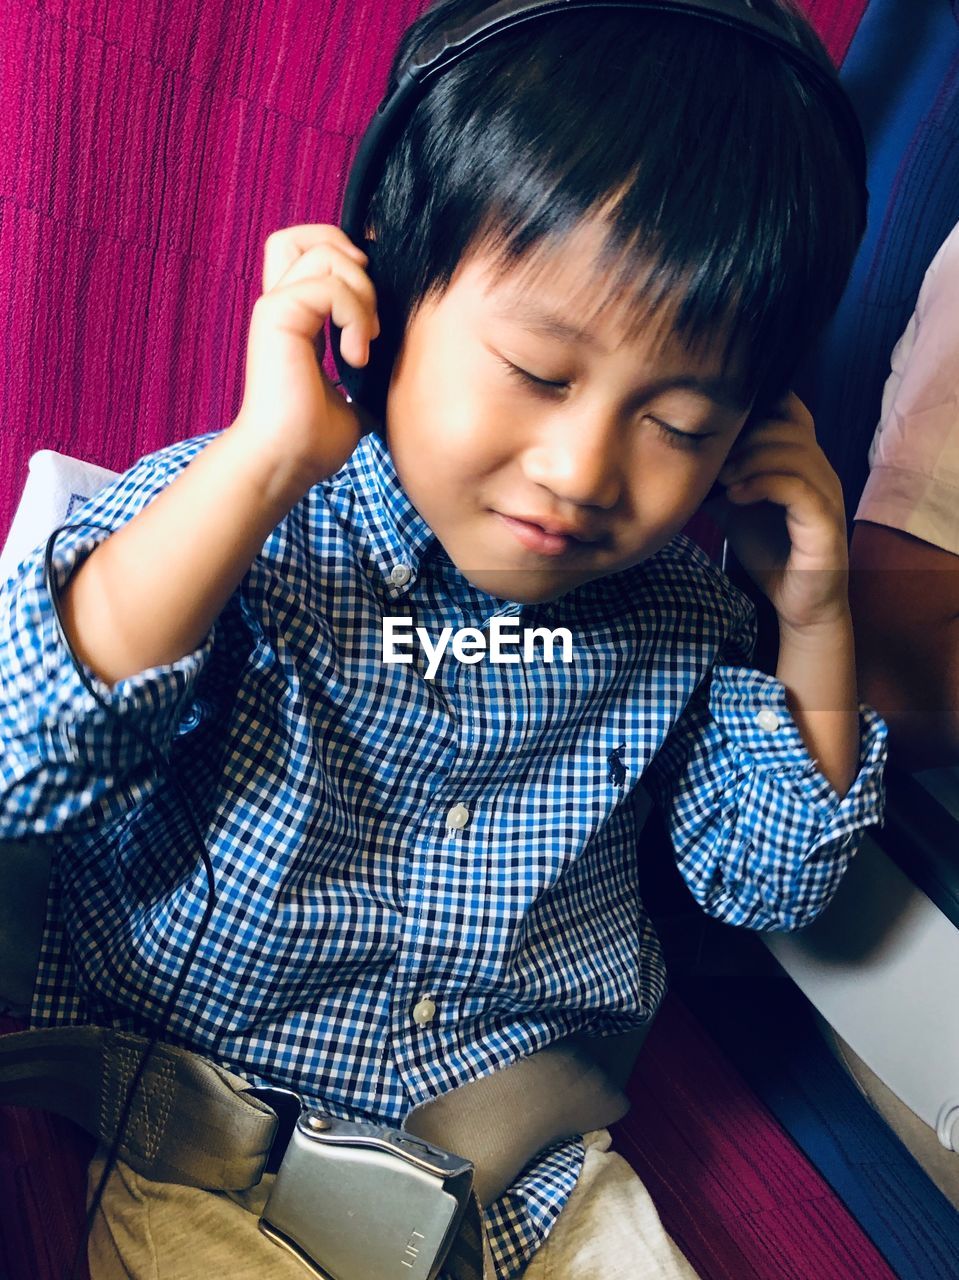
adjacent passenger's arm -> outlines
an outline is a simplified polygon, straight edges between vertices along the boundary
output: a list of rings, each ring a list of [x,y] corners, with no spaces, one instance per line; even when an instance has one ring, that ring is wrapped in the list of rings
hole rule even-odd
[[[880,712],[889,725],[890,755],[906,768],[915,769],[959,762],[959,556],[896,529],[864,521],[855,522],[851,548],[850,598],[855,625],[861,697]]]

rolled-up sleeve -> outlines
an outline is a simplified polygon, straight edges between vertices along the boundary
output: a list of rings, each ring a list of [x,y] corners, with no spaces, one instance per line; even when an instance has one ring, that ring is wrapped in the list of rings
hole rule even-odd
[[[662,805],[678,865],[697,902],[710,914],[728,923],[760,930],[793,930],[811,922],[829,902],[866,828],[881,821],[884,801],[883,774],[886,751],[886,725],[873,709],[861,707],[859,772],[848,792],[841,800],[808,751],[787,705],[785,685],[773,677],[742,666],[718,665],[696,693],[648,772],[649,787]]]
[[[139,802],[151,790],[156,774],[154,753],[166,750],[191,698],[196,679],[214,649],[215,626],[196,650],[173,664],[151,668],[108,687],[87,667],[82,668],[97,697],[86,688],[60,635],[44,574],[45,545],[25,558],[14,577],[0,585],[0,838],[16,838],[108,823]],[[54,545],[53,571],[58,589],[93,549],[146,506],[192,459],[213,436],[207,434],[148,455],[78,509]]]

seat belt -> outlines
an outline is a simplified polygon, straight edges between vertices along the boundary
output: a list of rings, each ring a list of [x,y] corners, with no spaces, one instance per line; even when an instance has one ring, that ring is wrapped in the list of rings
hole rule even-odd
[[[260,1225],[295,1251],[308,1266],[317,1260],[286,1220],[317,1216],[297,1208],[293,1168],[317,1170],[317,1194],[343,1195],[351,1177],[379,1179],[383,1197],[400,1191],[399,1173],[436,1179],[437,1197],[448,1195],[455,1168],[440,1158],[450,1153],[472,1169],[472,1187],[460,1210],[444,1266],[460,1280],[483,1278],[482,1210],[506,1190],[534,1156],[559,1139],[606,1127],[624,1115],[630,1103],[603,1064],[615,1060],[624,1079],[647,1032],[645,1028],[613,1037],[570,1037],[412,1108],[397,1131],[370,1125],[352,1125],[303,1109],[297,1094],[257,1089],[238,1076],[177,1045],[154,1044],[129,1114],[118,1156],[145,1178],[214,1190],[246,1190],[285,1160],[273,1191],[280,1193],[273,1216],[269,1202]],[[129,1086],[149,1043],[145,1036],[98,1026],[66,1026],[0,1035],[0,1104],[39,1107],[67,1117],[108,1146],[112,1144]],[[377,1197],[368,1193],[352,1202],[352,1216],[339,1214],[362,1249],[378,1247],[385,1238],[378,1215],[365,1234],[355,1214],[365,1200],[377,1215]],[[421,1231],[413,1227],[404,1246],[418,1257]],[[357,1277],[379,1273],[367,1257],[358,1260]],[[416,1267],[404,1257],[402,1274],[416,1276]],[[444,1172],[451,1180],[441,1193]],[[316,1275],[334,1274],[312,1266]]]

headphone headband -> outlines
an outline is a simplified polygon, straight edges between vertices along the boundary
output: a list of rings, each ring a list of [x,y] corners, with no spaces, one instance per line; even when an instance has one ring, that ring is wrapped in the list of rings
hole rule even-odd
[[[774,23],[760,14],[747,10],[735,0],[530,0],[526,3],[509,0],[498,0],[475,19],[438,33],[413,52],[403,67],[403,75],[410,75],[420,83],[492,36],[544,15],[591,8],[630,9],[686,13],[745,31],[770,43],[789,56],[798,54],[804,69],[811,62],[810,55],[798,46]],[[832,73],[834,69],[815,61],[816,70]]]
[[[399,71],[396,83],[381,102],[356,151],[344,198],[340,225],[358,246],[363,240],[366,211],[389,152],[432,82],[480,44],[530,21],[578,10],[627,10],[670,13],[697,17],[736,30],[769,46],[786,59],[818,89],[829,102],[838,127],[845,136],[865,207],[867,199],[865,146],[861,126],[833,65],[827,58],[813,55],[767,18],[744,7],[738,0],[526,0],[500,0],[469,21],[439,31],[413,50]],[[331,324],[333,354],[343,385],[351,391],[361,386],[363,372],[347,364],[340,355],[339,329]]]

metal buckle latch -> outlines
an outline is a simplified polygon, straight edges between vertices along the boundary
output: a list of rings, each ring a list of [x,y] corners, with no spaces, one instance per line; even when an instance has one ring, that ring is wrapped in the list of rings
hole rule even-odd
[[[332,1118],[315,1111],[304,1111],[295,1127],[258,1226],[266,1235],[292,1252],[320,1280],[368,1280],[372,1277],[398,1276],[406,1280],[435,1280],[463,1218],[472,1185],[473,1169],[471,1162],[396,1129]]]

